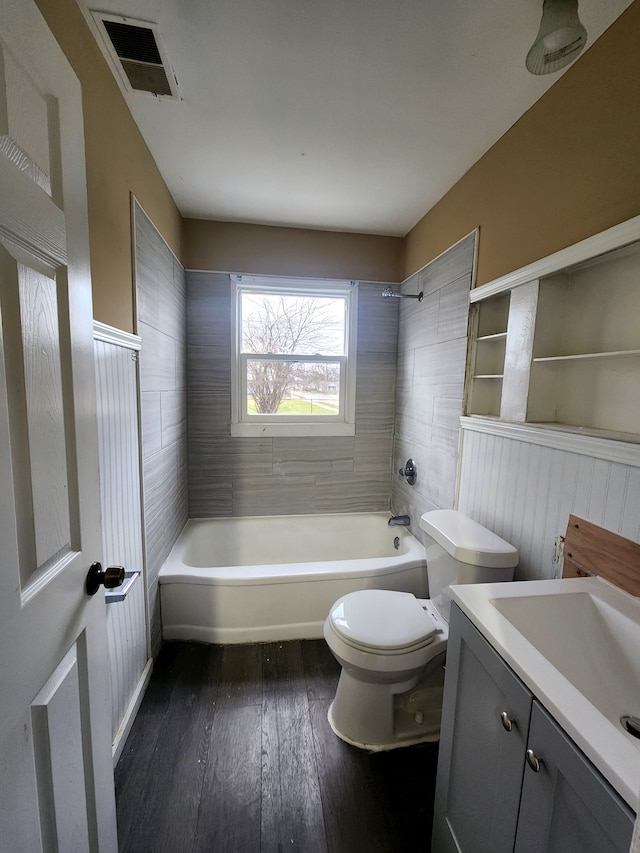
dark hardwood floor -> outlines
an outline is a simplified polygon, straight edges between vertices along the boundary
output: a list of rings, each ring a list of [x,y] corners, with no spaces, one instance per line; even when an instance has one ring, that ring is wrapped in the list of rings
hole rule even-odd
[[[222,647],[192,643],[166,643],[156,663],[152,679],[115,772],[120,853],[280,853],[286,851],[345,853],[429,851],[438,746],[429,744],[372,754],[347,745],[333,734],[327,720],[327,710],[335,690],[340,669],[322,640]]]

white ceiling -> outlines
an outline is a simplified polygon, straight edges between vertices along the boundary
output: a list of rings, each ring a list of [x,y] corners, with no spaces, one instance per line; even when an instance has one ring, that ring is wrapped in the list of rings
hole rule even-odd
[[[534,77],[526,71],[523,60],[538,30],[543,0],[95,0],[79,0],[80,5],[157,23],[182,97],[177,102],[140,93],[125,93],[126,101],[183,216],[188,217],[403,236],[560,76]],[[588,32],[588,48],[632,0],[580,0],[580,17]]]

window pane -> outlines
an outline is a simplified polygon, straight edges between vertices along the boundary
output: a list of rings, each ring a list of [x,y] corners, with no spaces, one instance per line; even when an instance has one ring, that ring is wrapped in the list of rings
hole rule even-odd
[[[301,417],[311,416],[315,418],[325,416],[335,416],[339,414],[340,384],[340,362],[316,362],[264,361],[247,359],[247,415],[271,415]]]
[[[255,293],[244,291],[241,298],[242,326],[242,351],[247,353],[264,354],[345,355],[345,298],[338,297],[300,296],[284,294]]]

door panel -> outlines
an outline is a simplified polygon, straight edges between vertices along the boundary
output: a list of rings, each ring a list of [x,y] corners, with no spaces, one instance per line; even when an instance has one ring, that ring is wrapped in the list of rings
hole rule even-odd
[[[45,849],[56,849],[81,853],[89,849],[89,840],[85,798],[85,779],[83,761],[81,707],[77,651],[75,643],[33,701],[31,711],[41,825]]]
[[[0,766],[0,839],[12,853],[36,853],[40,850],[116,851],[115,809],[110,748],[111,723],[106,646],[105,607],[103,591],[90,598],[83,587],[89,565],[101,555],[97,442],[83,127],[80,85],[32,0],[4,0],[0,26],[0,483]]]
[[[20,561],[23,589],[34,575],[67,558],[72,548],[69,498],[75,502],[74,510],[77,517],[76,489],[71,496],[66,446],[62,364],[56,281],[31,267],[15,262],[2,247],[3,287],[14,290],[20,313],[14,318],[6,317],[15,330],[21,332],[20,339],[13,342],[14,358],[9,372],[14,420],[22,422],[24,429],[17,435],[14,429],[14,453],[20,461],[16,474],[29,468],[31,499],[20,508],[29,515],[20,522],[22,532],[21,553],[30,557]]]
[[[2,90],[1,113],[2,144],[6,155],[19,166],[24,175],[51,195],[51,163],[49,143],[50,138],[49,125],[49,103],[46,92],[37,86],[30,78],[28,71],[5,48],[2,52],[2,62],[5,84]]]
[[[540,772],[534,772],[527,766],[525,771],[515,848],[515,853],[536,853],[543,850],[547,853],[627,853],[632,837],[634,816],[630,809],[539,703],[534,700],[529,738],[529,746],[540,760]]]
[[[450,633],[447,651],[447,671],[443,704],[443,719],[434,807],[433,851],[462,851],[466,853],[512,853],[517,821],[525,751],[532,700],[531,694],[459,608],[454,604],[451,609]]]

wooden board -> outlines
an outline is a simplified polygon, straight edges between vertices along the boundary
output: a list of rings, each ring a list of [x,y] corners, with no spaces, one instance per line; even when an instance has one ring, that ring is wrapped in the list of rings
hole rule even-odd
[[[611,582],[632,595],[640,596],[640,545],[583,519],[570,515],[564,543],[564,554],[563,577],[583,577],[597,575]]]

